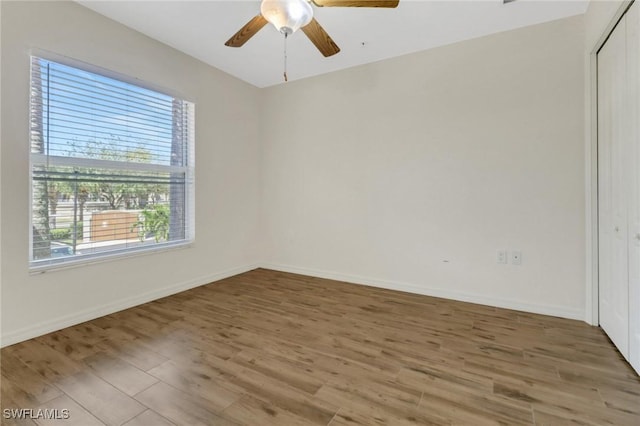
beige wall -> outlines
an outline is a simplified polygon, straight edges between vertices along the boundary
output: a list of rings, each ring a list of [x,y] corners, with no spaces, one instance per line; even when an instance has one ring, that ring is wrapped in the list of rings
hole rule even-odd
[[[2,286],[2,343],[6,344],[103,314],[251,268],[258,257],[256,239],[259,211],[259,132],[256,124],[260,113],[259,93],[257,89],[74,3],[3,2],[2,6],[2,105],[1,162],[2,250],[1,268]],[[136,257],[36,275],[29,275],[28,266],[29,145],[28,137],[29,53],[32,48],[43,49],[138,78],[146,82],[178,92],[196,103],[196,242],[190,248]]]
[[[265,263],[276,268],[495,305],[584,319],[585,275],[583,17],[579,16],[499,34],[267,89],[263,126],[265,134],[263,188],[266,237]],[[523,254],[522,266],[496,264],[497,249],[520,249]]]

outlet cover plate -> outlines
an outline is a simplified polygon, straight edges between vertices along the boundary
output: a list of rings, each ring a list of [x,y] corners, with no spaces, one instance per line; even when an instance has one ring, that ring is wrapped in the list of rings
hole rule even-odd
[[[521,265],[522,263],[522,252],[519,250],[515,250],[511,252],[511,263],[514,265]]]

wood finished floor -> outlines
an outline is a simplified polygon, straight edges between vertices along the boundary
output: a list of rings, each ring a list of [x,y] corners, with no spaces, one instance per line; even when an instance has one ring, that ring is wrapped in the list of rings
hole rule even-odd
[[[3,424],[164,426],[169,425],[399,425],[424,424],[505,425],[536,424],[640,425],[640,379],[623,360],[601,330],[585,323],[264,270],[256,270],[2,349],[2,408],[69,408],[70,419],[63,421],[18,421],[3,419]]]

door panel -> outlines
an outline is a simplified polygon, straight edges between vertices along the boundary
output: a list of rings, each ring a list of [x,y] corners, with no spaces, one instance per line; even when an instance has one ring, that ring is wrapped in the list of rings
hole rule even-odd
[[[598,54],[598,132],[599,168],[598,172],[599,186],[599,274],[600,324],[620,351],[627,358],[629,354],[628,255],[628,187],[627,164],[629,157],[627,150],[628,129],[625,123],[627,114],[626,73],[626,30],[625,19],[622,19]]]
[[[626,13],[627,49],[627,92],[630,98],[628,103],[629,141],[629,156],[630,162],[628,166],[629,174],[629,214],[628,247],[629,283],[629,360],[636,371],[640,373],[640,6],[635,2]]]

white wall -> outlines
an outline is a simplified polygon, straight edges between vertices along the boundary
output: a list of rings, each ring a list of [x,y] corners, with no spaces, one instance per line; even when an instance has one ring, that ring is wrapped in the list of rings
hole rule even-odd
[[[252,268],[259,256],[257,245],[260,173],[259,140],[260,93],[257,89],[74,3],[1,2],[2,82],[1,185],[2,251],[1,268],[2,290],[2,341],[4,345],[183,289]],[[196,103],[196,242],[189,248],[30,276],[28,269],[29,142],[28,138],[29,54],[31,48],[47,50],[138,78],[144,81],[179,92]]]
[[[265,264],[274,268],[574,318],[584,319],[585,291],[584,102],[583,16],[507,32],[267,89],[264,119],[263,176],[264,224],[266,231]],[[520,249],[523,254],[522,266],[496,264],[496,249]]]

